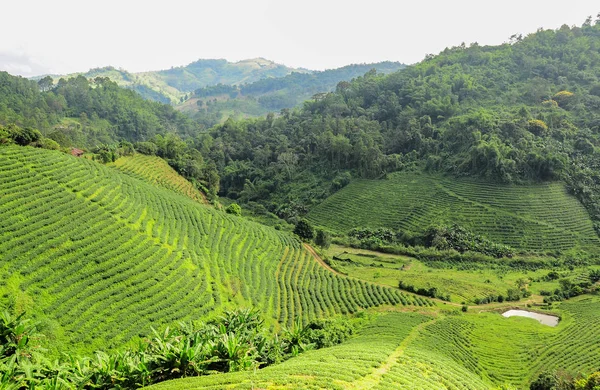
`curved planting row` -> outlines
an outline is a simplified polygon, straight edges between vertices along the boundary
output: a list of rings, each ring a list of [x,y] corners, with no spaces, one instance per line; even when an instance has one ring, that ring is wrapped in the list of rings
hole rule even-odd
[[[312,319],[384,304],[415,305],[431,305],[430,301],[401,292],[338,276],[322,269],[295,238],[267,227],[215,210],[169,190],[158,188],[91,161],[33,148],[1,147],[0,153],[0,293],[25,293],[33,303],[32,307],[62,329],[55,336],[66,334],[69,342],[80,342],[90,349],[117,345],[138,335],[147,333],[150,327],[182,320],[198,319],[221,308],[236,305],[256,306],[282,324],[291,324],[296,318],[306,322]]]
[[[247,389],[265,388],[282,389],[336,389],[361,388],[362,379],[366,377],[375,369],[384,365],[389,357],[418,325],[431,319],[423,315],[408,313],[394,313],[387,315],[381,315],[355,337],[342,344],[329,348],[306,352],[297,357],[255,372],[241,372],[222,375],[215,375],[164,382],[150,388],[175,390],[184,389]]]
[[[167,162],[159,157],[140,154],[134,154],[136,155],[120,157],[111,165],[122,171],[144,180],[152,184],[161,186],[187,196],[194,200],[203,203],[207,203],[204,195],[199,191],[187,180],[178,174],[174,169],[169,166]]]
[[[422,234],[430,225],[443,223],[450,224],[456,223],[495,242],[506,244],[518,249],[541,250],[563,250],[578,246],[598,246],[600,242],[594,231],[590,218],[581,204],[566,192],[564,185],[557,183],[518,186],[492,184],[466,179],[451,179],[431,175],[400,172],[393,174],[386,180],[356,180],[313,209],[309,214],[309,221],[341,233],[345,233],[356,227],[384,227]]]
[[[600,344],[598,340],[600,308],[600,299],[587,297],[561,304],[563,319],[556,328],[543,325],[532,319],[516,317],[506,318],[497,313],[477,313],[438,315],[433,319],[419,314],[393,313],[380,315],[355,337],[338,346],[305,353],[298,357],[256,372],[246,372],[169,381],[157,385],[151,388],[168,390],[189,389],[250,389],[254,388],[275,389],[322,389],[428,389],[471,390],[509,388],[528,388],[531,380],[544,370],[562,369],[574,374],[580,373],[588,375],[597,369]]]
[[[588,374],[599,369],[600,343],[599,337],[600,333],[600,299],[596,297],[583,297],[576,300],[563,302],[560,307],[564,314],[561,326],[565,328],[546,340],[536,357],[534,374],[538,374],[545,369],[560,369]]]

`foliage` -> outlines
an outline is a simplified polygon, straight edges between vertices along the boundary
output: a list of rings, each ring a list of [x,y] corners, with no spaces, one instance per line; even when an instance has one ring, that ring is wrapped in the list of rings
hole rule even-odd
[[[236,203],[232,203],[225,209],[226,213],[238,216],[241,216],[242,212],[242,211],[241,207],[237,204]]]
[[[505,257],[512,257],[515,253],[510,247],[494,243],[481,236],[472,233],[460,226],[455,224],[450,227],[444,226],[434,226],[426,230],[423,239],[425,246],[432,247],[442,250],[453,249],[461,253],[469,251],[481,253],[490,256],[498,258]]]
[[[331,244],[331,238],[330,234],[326,231],[321,229],[317,229],[316,232],[315,240],[315,244],[325,249],[329,248]]]
[[[294,229],[294,233],[304,240],[312,240],[315,236],[315,232],[313,227],[307,220],[303,219],[302,219],[297,222],[295,227]]]
[[[416,288],[412,285],[402,281],[399,281],[398,288],[407,291],[420,295],[432,298],[437,298],[445,301],[449,301],[451,300],[449,295],[443,295],[439,292],[437,287],[423,288]]]
[[[402,231],[395,232],[389,229],[383,228],[374,229],[368,228],[356,228],[351,230],[348,234],[349,237],[359,240],[362,247],[370,249],[374,249],[387,245],[402,245],[411,246],[420,245],[430,248],[434,248],[441,251],[456,251],[462,254],[466,252],[480,253],[484,255],[498,258],[507,257],[512,257],[514,252],[510,247],[494,243],[481,236],[475,234],[456,224],[449,226],[431,226],[421,235],[415,235]]]
[[[0,124],[0,144],[13,143],[23,146],[38,142],[42,137],[41,133],[37,130],[29,127],[22,128],[13,124],[11,124],[3,128]]]
[[[557,30],[541,30],[513,43],[497,46],[463,45],[451,48],[418,64],[385,76],[370,72],[350,82],[340,82],[335,92],[315,95],[296,111],[285,110],[277,117],[224,122],[210,130],[213,148],[202,153],[204,157],[213,161],[221,176],[233,174],[246,179],[225,181],[220,189],[221,195],[261,202],[272,212],[293,207],[301,210],[311,208],[340,187],[332,185],[332,179],[349,172],[353,178],[381,178],[393,171],[421,169],[454,175],[479,177],[489,183],[525,183],[564,180],[589,211],[594,221],[600,221],[599,190],[595,174],[598,165],[594,147],[599,144],[595,130],[598,126],[598,62],[596,58],[600,25],[585,24],[578,28],[564,26]],[[298,214],[280,214],[286,218],[297,218]],[[291,161],[285,156],[297,156]],[[263,85],[276,82],[268,80]]]
[[[600,388],[600,372],[596,372],[584,377],[578,378],[574,377],[568,373],[563,371],[545,371],[538,376],[530,385],[530,390],[595,390]]]
[[[588,376],[597,370],[597,357],[600,347],[596,342],[599,323],[598,299],[588,298],[583,301],[561,304],[561,312],[568,314],[556,329],[528,319],[504,318],[496,313],[465,313],[459,316],[453,311],[438,315],[434,320],[420,315],[421,322],[416,322],[419,315],[411,313],[386,313],[378,316],[373,323],[366,326],[347,342],[332,348],[312,352],[255,374],[229,374],[166,382],[152,389],[174,390],[194,388],[258,388],[281,387],[292,389],[318,388],[339,389],[370,387],[381,390],[404,388],[433,389],[443,387],[450,390],[467,389],[471,390],[494,389],[527,389],[542,370],[561,369],[565,379],[580,372]],[[537,353],[530,352],[537,347]]]
[[[557,288],[552,292],[548,292],[544,297],[544,302],[546,303],[559,302],[574,297],[588,293],[593,293],[599,290],[593,285],[594,281],[594,276],[598,271],[592,270],[589,275],[589,280],[585,280],[576,282],[568,278],[559,279],[559,288]]]
[[[321,348],[338,344],[345,340],[355,329],[347,320],[333,320],[311,323],[299,331],[285,329],[282,336],[269,334],[257,310],[240,309],[225,312],[223,316],[204,324],[181,323],[177,328],[166,328],[162,333],[153,329],[153,337],[144,340],[135,348],[113,353],[97,352],[94,358],[79,358],[69,355],[65,361],[49,362],[39,355],[32,355],[26,348],[36,330],[23,315],[14,318],[4,311],[0,317],[0,367],[8,368],[0,380],[2,387],[45,388],[60,383],[58,388],[101,389],[121,388],[132,389],[171,379],[209,374],[215,372],[228,372],[254,369],[282,361],[307,349],[308,344],[312,348]]]

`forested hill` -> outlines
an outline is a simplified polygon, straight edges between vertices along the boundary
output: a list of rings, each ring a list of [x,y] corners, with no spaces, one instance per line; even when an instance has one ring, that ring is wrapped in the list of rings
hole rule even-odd
[[[341,82],[335,92],[306,102],[302,110],[284,113],[281,117],[225,123],[211,130],[214,146],[203,151],[220,169],[222,194],[245,201],[259,201],[286,217],[300,214],[354,177],[377,178],[388,172],[415,167],[462,176],[477,176],[493,182],[510,183],[528,181],[565,180],[597,221],[600,214],[596,202],[600,180],[596,173],[599,157],[596,150],[600,123],[600,24],[588,21],[580,27],[541,30],[526,37],[516,37],[513,42],[497,46],[463,45],[451,48],[418,64],[387,76],[368,74],[349,83]]]
[[[112,67],[95,68],[83,73],[78,73],[64,76],[52,75],[51,77],[57,80],[62,77],[67,79],[74,78],[80,75],[90,79],[101,77],[109,78],[120,86],[134,90],[144,97],[148,99],[165,103],[179,102],[188,94],[196,89],[221,83],[228,85],[234,85],[253,82],[265,78],[285,76],[293,72],[301,73],[310,71],[303,69],[292,68],[261,58],[233,62],[222,59],[200,59],[185,66],[175,67],[166,70],[132,73],[125,70]]]
[[[62,78],[54,87],[43,79],[38,82],[0,72],[0,125],[15,124],[22,127],[34,127],[63,146],[91,147],[103,143],[113,143],[119,140],[142,141],[159,134],[170,132],[185,136],[197,134],[197,125],[184,115],[177,112],[170,106],[145,100],[135,92],[121,88],[114,82],[106,78],[100,77],[90,80],[82,76],[66,80]]]
[[[318,93],[325,93],[333,91],[339,82],[351,80],[373,70],[381,74],[389,74],[405,67],[405,65],[398,62],[388,61],[370,64],[354,64],[335,69],[306,73],[294,72],[284,77],[276,77],[264,78],[255,82],[238,85],[230,85],[222,83],[197,89],[189,99],[178,106],[178,109],[191,115],[196,119],[209,126],[220,122],[226,119],[225,115],[244,116],[257,116],[279,111],[286,108],[293,108]]]

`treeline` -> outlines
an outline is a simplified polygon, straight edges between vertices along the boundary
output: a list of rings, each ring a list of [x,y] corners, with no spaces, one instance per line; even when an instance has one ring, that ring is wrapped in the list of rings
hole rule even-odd
[[[559,284],[559,287],[552,291],[548,291],[544,290],[540,291],[540,295],[544,296],[544,303],[560,302],[567,299],[588,293],[592,293],[600,291],[600,286],[595,285],[600,281],[600,271],[596,270],[589,270],[588,280],[583,280],[575,281],[565,278],[559,279],[560,277],[557,271],[550,271],[542,280],[549,281],[558,280]]]
[[[355,332],[355,324],[346,319],[319,320],[302,327],[299,323],[279,334],[271,334],[256,310],[241,309],[236,311],[226,312],[222,317],[204,324],[181,323],[178,327],[153,332],[152,336],[141,341],[137,347],[120,352],[97,352],[93,358],[82,358],[68,355],[58,361],[52,361],[44,356],[40,347],[43,336],[37,333],[36,325],[22,315],[12,316],[7,309],[0,312],[0,389],[31,389],[35,388],[70,389],[132,389],[144,387],[162,381],[185,377],[256,369],[280,362],[310,349],[327,347],[340,343]]]
[[[387,246],[399,246],[414,247],[419,246],[440,251],[454,251],[462,254],[469,253],[476,253],[495,258],[511,258],[516,252],[508,246],[495,243],[458,225],[448,226],[430,226],[423,234],[417,234],[405,231],[395,231],[385,228],[356,228],[348,232],[348,236],[352,241],[350,243],[365,249],[375,249]]]
[[[586,376],[580,374],[575,375],[563,370],[559,370],[555,371],[546,371],[540,374],[530,385],[529,390],[596,390],[600,388],[600,371],[598,371]]]

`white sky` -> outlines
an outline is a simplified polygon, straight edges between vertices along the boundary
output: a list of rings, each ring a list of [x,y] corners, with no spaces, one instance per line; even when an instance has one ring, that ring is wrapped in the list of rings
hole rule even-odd
[[[436,54],[448,46],[455,46],[461,43],[500,44],[516,33],[528,34],[540,28],[558,28],[563,24],[580,26],[588,15],[596,16],[600,11],[599,0],[429,0],[413,1],[385,0],[194,0],[145,1],[137,0],[2,0],[0,8],[0,69],[27,76],[49,73],[69,73],[109,65],[133,71],[158,70],[187,64],[201,58],[223,58],[234,61],[250,58],[263,57],[289,66],[322,69],[340,67],[348,64],[388,60],[412,63],[420,61],[428,53]]]

